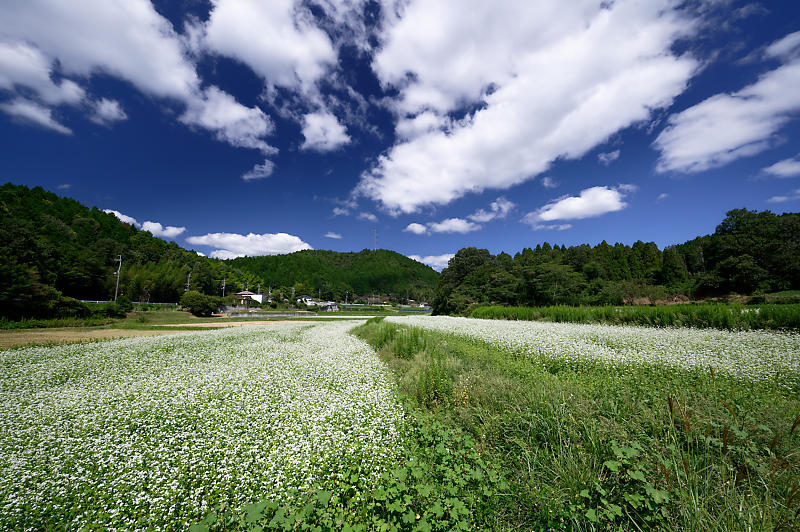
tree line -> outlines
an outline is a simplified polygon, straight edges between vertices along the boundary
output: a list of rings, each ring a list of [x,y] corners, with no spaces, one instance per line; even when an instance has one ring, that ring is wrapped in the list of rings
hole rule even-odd
[[[655,243],[638,241],[631,246],[619,243],[611,245],[604,241],[593,247],[586,244],[568,247],[543,243],[510,256],[507,252],[493,255],[486,249],[461,248],[442,273],[432,308],[435,314],[461,314],[479,305],[545,306],[550,305],[594,305],[653,302],[675,296],[698,298],[721,296],[732,293],[747,294],[800,289],[800,213],[775,214],[769,211],[760,212],[738,209],[730,211],[712,234],[661,250]]]
[[[86,313],[79,300],[113,300],[116,287],[117,256],[123,257],[118,292],[134,302],[178,302],[186,288],[207,295],[222,296],[224,283],[227,296],[244,288],[256,291],[259,286],[264,293],[271,286],[274,297],[281,301],[294,293],[314,295],[343,300],[347,294],[392,293],[405,298],[432,297],[439,276],[435,271],[402,255],[384,250],[347,253],[312,251],[273,257],[256,257],[225,261],[204,257],[128,224],[95,207],[90,209],[73,199],[61,197],[40,187],[30,188],[9,183],[0,186],[0,316],[10,319],[63,317]]]

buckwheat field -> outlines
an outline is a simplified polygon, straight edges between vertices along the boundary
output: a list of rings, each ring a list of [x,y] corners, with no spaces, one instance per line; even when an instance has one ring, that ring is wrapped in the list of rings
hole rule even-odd
[[[265,498],[288,502],[302,492],[331,486],[344,465],[375,481],[392,459],[403,414],[386,371],[369,346],[346,333],[353,323],[334,323],[305,327],[291,324],[224,330],[166,337],[130,339],[91,344],[19,349],[0,353],[0,476],[1,528],[44,528],[47,524],[76,530],[83,527],[134,528],[182,528],[202,518],[208,508],[223,501],[233,508]]]

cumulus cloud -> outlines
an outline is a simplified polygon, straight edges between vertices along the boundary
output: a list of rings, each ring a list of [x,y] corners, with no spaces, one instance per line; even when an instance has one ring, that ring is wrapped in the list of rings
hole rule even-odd
[[[800,154],[793,157],[779,161],[768,167],[762,169],[762,173],[765,174],[780,178],[787,178],[800,176]]]
[[[624,209],[628,205],[623,200],[628,190],[622,186],[615,188],[597,186],[582,190],[578,196],[564,196],[547,204],[536,211],[526,214],[522,221],[530,225],[535,229],[566,229],[570,226],[547,226],[542,223],[563,220],[585,219]]]
[[[409,223],[403,231],[413,233],[419,235],[425,234],[428,232],[428,228],[426,226],[419,223]]]
[[[144,93],[183,104],[186,109],[179,119],[184,123],[210,130],[218,139],[234,146],[256,149],[270,155],[276,151],[261,138],[272,131],[272,123],[260,109],[244,107],[228,94],[213,85],[203,88],[194,66],[186,54],[185,41],[178,36],[169,21],[158,13],[149,0],[130,0],[123,2],[95,0],[67,3],[56,0],[29,0],[24,2],[0,2],[0,88],[11,90],[19,85],[31,88],[46,105],[75,104],[85,99],[85,91],[70,79],[52,82],[52,66],[57,63],[60,75],[89,79],[92,75],[100,73],[128,81]],[[4,111],[19,116],[24,112],[29,120],[63,133],[70,130],[52,119],[42,104],[17,103],[5,104]],[[116,101],[103,99],[89,107],[92,120],[107,123],[125,118],[125,113]]]
[[[668,198],[670,194],[666,193],[662,193],[660,194],[659,194],[656,200],[656,202],[660,202]]]
[[[58,83],[52,81],[52,74],[51,61],[38,49],[24,42],[0,42],[0,88],[13,93],[20,85],[33,90],[41,100],[49,104],[78,104],[84,97],[86,92],[73,81],[65,79]]]
[[[409,223],[403,231],[419,235],[423,235],[431,233],[457,233],[464,234],[475,231],[480,230],[483,226],[461,218],[449,218],[438,222],[430,222],[425,225],[418,223]]]
[[[242,180],[248,181],[266,178],[270,176],[273,173],[275,165],[272,161],[266,160],[261,164],[257,164],[249,171],[242,175]]]
[[[377,216],[375,214],[368,212],[362,212],[358,214],[357,219],[362,220],[373,222],[377,222],[378,220]],[[335,213],[336,209],[335,207],[334,211]]]
[[[308,244],[296,236],[285,233],[266,234],[258,234],[250,233],[246,235],[231,233],[209,233],[201,236],[192,236],[185,238],[189,244],[209,246],[216,249],[209,254],[212,258],[228,259],[243,256],[251,256],[283,254],[313,248]]]
[[[127,116],[118,101],[105,98],[103,98],[94,103],[94,113],[91,118],[91,120],[98,124],[107,125],[119,121],[127,119]]]
[[[464,234],[481,229],[481,226],[475,223],[459,218],[450,218],[437,222],[428,223],[428,227],[431,232],[438,233],[457,233]]]
[[[609,165],[614,161],[618,159],[620,155],[620,150],[615,150],[610,152],[604,153],[599,153],[598,158],[599,162],[605,166]]]
[[[649,2],[620,1],[611,3],[593,3],[548,1],[487,3],[452,0],[432,4],[423,0],[413,0],[400,9],[386,9],[381,49],[373,61],[373,69],[384,87],[396,90],[398,95],[388,103],[399,119],[398,143],[377,159],[376,164],[362,175],[357,192],[379,202],[392,213],[415,212],[424,205],[448,203],[465,194],[490,188],[506,189],[546,171],[555,159],[578,159],[621,129],[648,118],[653,110],[669,106],[699,66],[692,57],[675,55],[672,44],[695,29],[666,0]],[[429,111],[423,134],[403,120],[415,120]],[[454,114],[454,120],[437,125],[434,117]]]
[[[55,120],[52,114],[52,110],[35,102],[22,98],[16,98],[14,100],[0,104],[0,110],[20,121],[36,125],[67,135],[72,135],[72,130]]]
[[[134,218],[126,215],[118,211],[110,209],[104,209],[103,212],[107,213],[112,214],[124,223],[138,227],[139,225],[138,221]]]
[[[535,223],[530,223],[532,229],[536,231],[545,230],[553,230],[560,231],[570,229],[572,226],[572,224],[543,224],[533,222]]]
[[[332,211],[332,212],[334,216],[347,215],[351,212],[350,211],[349,209],[345,207],[334,207]]]
[[[347,135],[345,127],[340,124],[338,120],[333,114],[326,112],[317,112],[306,114],[303,118],[303,123],[302,132],[304,139],[301,149],[323,152],[333,151],[350,142],[350,137]]]
[[[167,238],[173,238],[185,232],[186,228],[182,227],[168,226],[164,227],[158,222],[146,221],[142,224],[141,229],[149,232],[155,236]]]
[[[456,255],[449,252],[449,254],[423,256],[417,255],[408,255],[408,257],[416,261],[431,266],[434,270],[440,271],[448,265],[449,261]]]
[[[332,232],[326,232],[324,236],[325,238],[336,239],[342,239],[342,235],[338,233]]]
[[[800,189],[797,189],[788,195],[779,195],[773,196],[765,201],[772,203],[782,203],[784,202],[800,200]]]
[[[512,209],[516,207],[514,203],[501,196],[491,203],[488,211],[484,209],[480,209],[467,217],[474,222],[484,223],[496,219],[504,219]]]
[[[180,117],[181,121],[189,125],[196,125],[215,132],[218,139],[227,142],[233,146],[256,149],[267,155],[274,155],[278,150],[267,143],[261,138],[273,132],[274,126],[272,122],[259,107],[249,108],[239,103],[230,95],[216,87],[212,86],[203,91],[202,97],[191,100],[184,114]]]
[[[395,129],[398,137],[405,140],[410,140],[427,133],[438,130],[448,123],[447,119],[431,111],[426,111],[412,118],[404,118],[398,121]]]
[[[67,190],[71,189],[72,185],[73,184],[67,183],[61,183],[63,184],[59,184],[56,188],[59,190]]]
[[[768,47],[768,55],[785,61],[783,65],[762,75],[756,82],[732,94],[717,94],[681,112],[669,117],[667,126],[655,140],[654,147],[661,152],[656,168],[658,172],[676,171],[688,173],[699,172],[712,168],[722,166],[742,157],[752,156],[772,146],[775,142],[777,133],[800,109],[800,59],[798,52],[799,36],[798,32],[785,37]]]
[[[247,65],[270,85],[303,91],[310,91],[315,83],[337,59],[332,42],[326,33],[316,26],[311,12],[293,0],[274,0],[267,2],[259,0],[213,0],[210,16],[205,26],[202,45],[211,52],[233,58]]]

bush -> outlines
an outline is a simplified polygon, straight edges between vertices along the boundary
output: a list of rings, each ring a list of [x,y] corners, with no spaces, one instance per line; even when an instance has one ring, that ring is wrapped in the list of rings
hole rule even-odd
[[[208,296],[196,291],[188,291],[183,294],[180,299],[180,305],[191,313],[196,316],[209,316],[218,310],[220,306],[219,299],[212,296]]]

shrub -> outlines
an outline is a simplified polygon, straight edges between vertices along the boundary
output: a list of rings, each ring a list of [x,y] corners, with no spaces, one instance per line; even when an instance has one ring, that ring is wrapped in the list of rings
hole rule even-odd
[[[187,291],[181,297],[180,302],[181,306],[196,316],[209,316],[218,310],[220,305],[218,300],[214,297],[205,295],[196,291]]]

